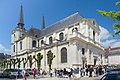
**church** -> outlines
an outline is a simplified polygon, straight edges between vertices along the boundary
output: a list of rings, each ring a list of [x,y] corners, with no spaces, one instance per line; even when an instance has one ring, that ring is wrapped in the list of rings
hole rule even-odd
[[[83,67],[87,65],[103,65],[105,64],[104,49],[102,45],[101,47],[100,40],[100,29],[95,19],[89,18],[85,18],[80,15],[79,12],[77,12],[55,23],[51,25],[46,27],[45,24],[44,15],[42,18],[42,29],[38,29],[34,27],[28,30],[25,29],[24,23],[23,8],[21,3],[20,9],[20,13],[19,20],[17,26],[12,32],[11,37],[11,41],[12,57],[13,59],[17,59],[22,60],[19,62],[21,62],[19,67],[22,69],[24,68],[26,69],[33,68],[37,68],[37,63],[33,57],[37,57],[38,54],[43,55],[43,57],[41,60],[41,65],[40,67],[44,69],[48,69],[49,67],[49,60],[47,56],[50,52],[52,52],[54,56],[51,67],[52,69],[56,68],[57,69],[62,69],[68,67],[72,68],[73,67]],[[30,67],[30,62],[27,58],[31,58],[32,65]],[[19,64],[16,64],[16,68],[18,68],[17,65]],[[26,65],[24,65],[25,63],[26,61]]]

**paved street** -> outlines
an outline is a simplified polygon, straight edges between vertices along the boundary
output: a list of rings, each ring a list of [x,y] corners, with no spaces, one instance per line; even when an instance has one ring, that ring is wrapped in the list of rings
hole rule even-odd
[[[41,77],[37,76],[36,79],[33,79],[33,76],[31,76],[26,79],[28,80],[70,80],[69,78],[63,78],[51,77],[53,78],[50,77],[46,77],[48,76],[44,77]],[[93,78],[87,77],[82,77],[78,79],[74,79],[72,78],[71,80],[99,80],[102,76],[98,76],[100,77],[91,77]],[[0,80],[17,80],[15,79],[10,79],[0,78]],[[22,79],[16,79],[19,80],[24,80]]]

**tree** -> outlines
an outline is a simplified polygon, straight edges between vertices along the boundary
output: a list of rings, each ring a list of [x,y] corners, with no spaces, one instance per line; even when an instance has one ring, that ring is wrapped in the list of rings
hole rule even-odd
[[[23,58],[23,67],[24,69],[28,60],[28,58],[26,59],[27,58]]]
[[[33,63],[32,61],[33,59],[31,55],[29,57],[28,55],[29,65],[30,63],[30,68],[32,68],[32,66],[35,61]]]
[[[113,10],[112,10],[108,12],[107,12],[103,10],[98,10],[98,12],[102,15],[113,19],[114,20],[120,21],[120,11],[116,11],[116,12]],[[112,34],[113,37],[119,34],[120,34],[120,24],[119,23],[115,23],[114,22],[113,27],[115,30],[114,34]],[[117,3],[116,1],[116,6],[120,6],[120,1],[118,1]]]
[[[4,63],[0,61],[0,66],[2,70],[3,66]]]
[[[18,62],[18,58],[16,59],[11,59],[13,66],[13,67],[15,70],[15,66]]]
[[[19,58],[17,58],[18,64],[18,68],[20,68],[21,62],[23,61],[23,57],[22,60]]]
[[[35,54],[33,57],[37,63],[37,66],[39,70],[41,66],[41,61],[43,58],[43,54],[42,56],[40,52],[39,54],[38,52],[37,57],[36,59]]]
[[[7,69],[9,65],[10,70],[12,65],[11,60],[7,60],[6,62],[7,66]]]
[[[7,63],[6,59],[3,63],[3,67],[6,68]]]
[[[50,72],[51,68],[52,62],[55,57],[55,54],[54,56],[51,50],[50,50],[47,55],[48,60],[49,70]]]

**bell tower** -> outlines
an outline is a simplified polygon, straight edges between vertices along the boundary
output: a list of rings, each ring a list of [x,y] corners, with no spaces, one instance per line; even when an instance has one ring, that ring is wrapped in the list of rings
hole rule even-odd
[[[20,14],[19,15],[17,27],[12,31],[11,40],[12,46],[11,44],[12,53],[14,53],[12,54],[17,53],[17,47],[18,49],[17,45],[18,46],[17,44],[20,42],[18,41],[22,41],[21,40],[24,36],[26,33],[26,29],[24,27],[24,22],[23,9],[22,3],[20,3]]]

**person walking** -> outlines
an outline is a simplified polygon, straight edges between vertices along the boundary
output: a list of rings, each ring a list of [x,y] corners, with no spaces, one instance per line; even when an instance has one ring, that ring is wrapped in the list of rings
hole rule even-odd
[[[93,68],[94,67],[90,66],[89,71],[89,77],[92,77]]]
[[[53,73],[51,68],[50,71],[50,77],[52,77],[52,73]]]
[[[24,68],[23,71],[23,76],[24,80],[27,80],[26,76],[26,72]]]
[[[87,66],[86,71],[86,76],[88,76],[88,71],[89,71]]]
[[[37,71],[34,67],[33,73],[34,79],[35,79]]]

